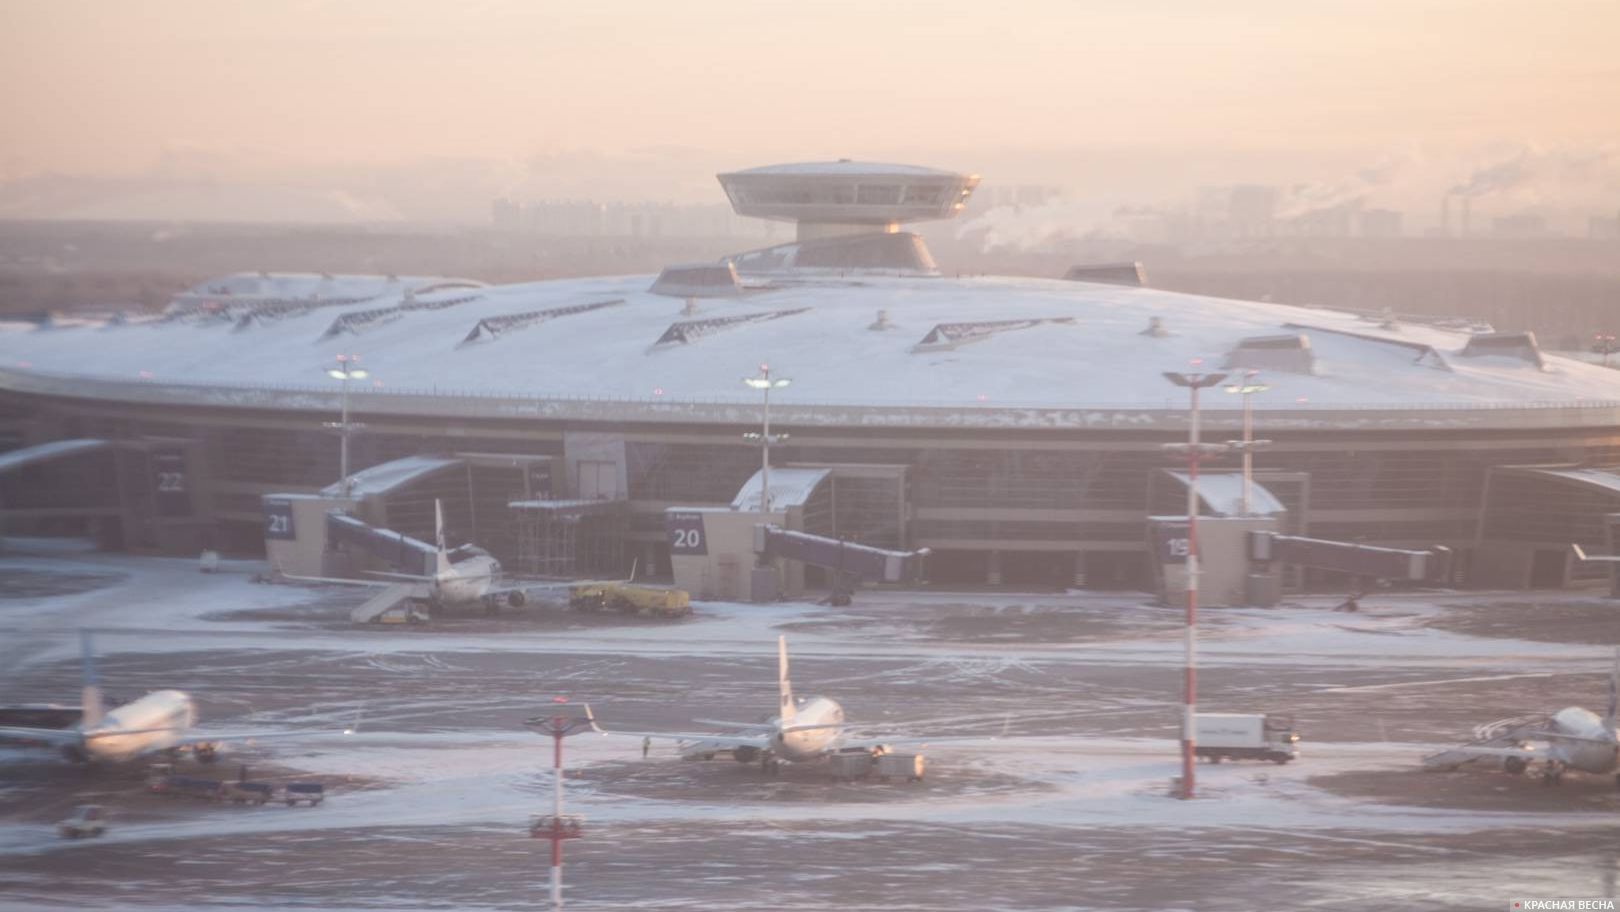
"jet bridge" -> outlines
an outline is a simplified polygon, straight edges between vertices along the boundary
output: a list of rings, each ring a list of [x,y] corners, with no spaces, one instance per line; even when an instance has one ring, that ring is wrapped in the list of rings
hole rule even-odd
[[[434,573],[437,551],[435,546],[390,529],[377,528],[343,512],[334,510],[328,513],[326,519],[328,547],[343,546],[362,552],[386,563],[402,573],[429,576]]]
[[[1273,562],[1286,563],[1345,573],[1355,577],[1414,582],[1443,582],[1449,578],[1451,554],[1450,548],[1438,546],[1422,551],[1400,549],[1279,534],[1274,532],[1254,531],[1249,533],[1249,559],[1262,564]]]
[[[926,548],[915,551],[896,551],[851,543],[840,539],[783,529],[770,523],[754,526],[754,551],[766,561],[783,558],[826,569],[833,577],[833,590],[829,600],[834,604],[847,604],[855,586],[862,582],[907,583],[923,578],[925,556],[930,552]]]

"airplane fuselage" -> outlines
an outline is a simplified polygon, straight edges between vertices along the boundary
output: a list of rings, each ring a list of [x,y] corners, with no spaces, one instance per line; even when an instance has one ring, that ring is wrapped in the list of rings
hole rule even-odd
[[[779,729],[772,739],[771,749],[779,758],[792,762],[807,762],[837,749],[843,738],[844,711],[836,701],[822,697],[811,697],[798,707],[790,722],[781,728],[788,729],[798,727],[823,725],[840,727],[812,728],[796,731]]]
[[[433,595],[436,601],[445,605],[474,603],[483,599],[497,579],[501,569],[499,564],[493,557],[475,557],[461,562],[435,576],[432,583]]]
[[[174,747],[196,722],[197,714],[194,702],[190,696],[178,690],[165,690],[152,693],[109,712],[95,724],[82,730],[82,759],[101,762],[122,762],[144,754]]]

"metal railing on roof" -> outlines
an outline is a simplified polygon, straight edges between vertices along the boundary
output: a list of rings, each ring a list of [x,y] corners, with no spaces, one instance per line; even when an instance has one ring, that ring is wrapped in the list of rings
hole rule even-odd
[[[1079,428],[1184,426],[1187,418],[1184,400],[1170,394],[1156,401],[1062,403],[975,398],[871,402],[785,399],[778,404],[784,422],[814,425]],[[758,398],[744,394],[666,395],[590,395],[492,388],[429,386],[385,386],[351,390],[351,409],[386,413],[465,416],[467,403],[490,403],[481,413],[493,417],[585,415],[583,409],[604,406],[626,406],[626,414],[604,416],[622,420],[665,420],[678,415],[710,424],[752,421],[758,409]],[[339,408],[341,392],[325,385],[274,383],[216,383],[162,380],[149,376],[119,380],[28,369],[0,368],[0,390],[82,398],[252,408],[334,411]],[[1369,428],[1376,412],[1399,417],[1384,426],[1446,427],[1446,414],[1504,416],[1503,426],[1550,426],[1546,420],[1505,421],[1510,414],[1584,413],[1575,426],[1620,426],[1620,400],[1528,400],[1524,401],[1256,402],[1252,406],[1264,425],[1276,427],[1304,424],[1319,427],[1333,414],[1346,415],[1338,424],[1344,429]],[[1240,406],[1203,408],[1204,423],[1235,422],[1241,414]],[[1469,426],[1489,426],[1485,421],[1471,420]]]

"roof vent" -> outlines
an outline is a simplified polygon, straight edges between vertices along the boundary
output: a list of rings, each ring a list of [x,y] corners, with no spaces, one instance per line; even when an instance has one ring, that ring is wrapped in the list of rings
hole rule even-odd
[[[496,338],[504,333],[529,327],[562,317],[575,315],[624,304],[624,299],[611,299],[602,301],[482,318],[459,344],[458,348],[477,341]]]
[[[739,325],[783,318],[807,312],[809,307],[792,309],[676,322],[671,324],[653,345],[652,351],[662,346],[690,344],[704,337]]]
[[[962,345],[983,341],[1001,333],[1028,329],[1044,324],[1074,324],[1074,318],[1068,317],[991,321],[947,323],[936,324],[923,339],[914,345],[911,351],[917,353],[954,350]]]
[[[1149,320],[1148,326],[1138,334],[1155,338],[1162,338],[1172,335],[1164,325],[1162,318],[1158,316],[1152,316]]]
[[[729,262],[682,264],[665,267],[649,289],[651,293],[682,298],[710,297],[734,297],[742,294],[742,288],[735,269]]]
[[[1146,286],[1145,273],[1141,263],[1137,262],[1121,262],[1118,263],[1084,264],[1071,267],[1064,276],[1064,280],[1136,287]]]
[[[1539,369],[1545,369],[1545,363],[1534,333],[1528,331],[1516,333],[1481,333],[1470,336],[1460,355],[1464,357],[1492,356],[1514,358],[1532,364]]]
[[[877,313],[877,317],[875,321],[867,327],[870,331],[881,331],[895,328],[895,324],[888,318],[887,311],[880,309]]]
[[[1314,373],[1314,357],[1308,336],[1303,333],[1246,337],[1228,354],[1224,367],[1228,369],[1237,368],[1279,371],[1308,375]]]

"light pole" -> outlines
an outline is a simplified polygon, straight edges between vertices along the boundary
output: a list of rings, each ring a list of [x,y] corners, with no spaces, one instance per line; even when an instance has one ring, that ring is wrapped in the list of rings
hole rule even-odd
[[[369,376],[368,372],[358,366],[359,356],[352,354],[339,354],[336,359],[339,366],[326,370],[327,375],[342,382],[341,406],[341,420],[338,426],[341,431],[340,458],[340,485],[341,495],[345,498],[350,497],[351,485],[349,466],[349,439],[352,426],[349,419],[349,381],[364,379]]]
[[[761,438],[762,444],[762,460],[761,513],[770,513],[769,468],[770,464],[769,449],[771,443],[769,406],[771,389],[787,387],[792,381],[787,377],[772,377],[769,365],[762,362],[759,366],[759,376],[743,378],[742,382],[747,386],[763,391],[763,413]]]
[[[1245,370],[1242,380],[1224,387],[1227,393],[1238,394],[1242,396],[1242,441],[1227,441],[1228,448],[1240,450],[1242,457],[1242,481],[1241,514],[1246,517],[1252,514],[1251,494],[1252,488],[1252,450],[1271,445],[1271,440],[1253,440],[1252,406],[1251,395],[1266,391],[1271,387],[1257,379],[1258,370]]]
[[[1197,494],[1198,468],[1200,460],[1207,452],[1220,452],[1225,447],[1200,444],[1199,390],[1219,384],[1227,376],[1223,373],[1189,372],[1164,372],[1164,376],[1178,386],[1188,388],[1190,392],[1190,419],[1189,442],[1185,444],[1167,444],[1166,449],[1174,451],[1185,449],[1188,462],[1187,506],[1187,532],[1185,636],[1184,701],[1182,741],[1182,800],[1194,798],[1196,675],[1196,624],[1198,597]]]
[[[562,910],[562,890],[561,873],[563,840],[582,837],[582,817],[563,815],[563,780],[562,745],[564,737],[590,730],[598,730],[588,704],[572,704],[562,697],[554,697],[552,712],[525,721],[524,726],[540,734],[550,736],[554,741],[554,806],[552,815],[535,817],[530,826],[531,838],[549,839],[551,844],[550,891],[554,910]]]

